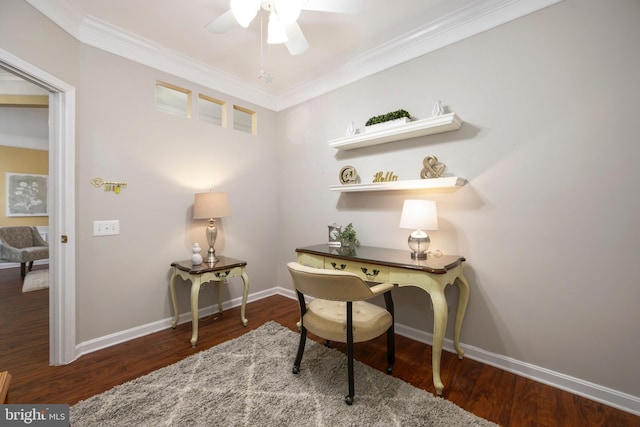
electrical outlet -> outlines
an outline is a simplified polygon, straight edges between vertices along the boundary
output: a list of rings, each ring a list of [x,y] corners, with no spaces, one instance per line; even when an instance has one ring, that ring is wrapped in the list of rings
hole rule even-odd
[[[119,233],[119,220],[110,220],[106,221],[93,221],[93,235],[96,236],[117,235],[121,233]]]

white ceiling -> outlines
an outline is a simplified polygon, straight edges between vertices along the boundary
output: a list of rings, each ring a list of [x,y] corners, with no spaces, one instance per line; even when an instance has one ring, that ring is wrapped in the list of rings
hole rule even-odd
[[[281,94],[288,88],[317,77],[338,67],[350,58],[368,51],[390,39],[400,36],[409,30],[475,0],[364,0],[363,10],[357,15],[352,15],[310,11],[302,11],[298,22],[310,44],[310,49],[300,55],[291,56],[284,45],[267,45],[264,33],[268,20],[267,12],[261,11],[246,30],[238,25],[225,34],[215,34],[208,31],[204,26],[229,10],[229,0],[190,0],[186,1],[168,0],[151,1],[147,0],[72,0],[84,14],[100,19],[122,29],[158,43],[255,85],[272,94]],[[262,68],[274,75],[273,83],[269,84],[256,78]],[[263,27],[261,44],[261,22]]]
[[[229,0],[26,0],[34,7],[80,41],[277,111],[341,86],[552,4],[560,0],[365,0],[362,11],[357,16],[303,10],[298,21],[310,45],[309,49],[301,55],[291,56],[284,45],[266,45],[266,17],[260,13],[247,29],[237,26],[225,34],[213,34],[204,27],[229,9]],[[263,70],[273,76],[272,84],[257,76]],[[265,28],[261,32],[261,20]]]

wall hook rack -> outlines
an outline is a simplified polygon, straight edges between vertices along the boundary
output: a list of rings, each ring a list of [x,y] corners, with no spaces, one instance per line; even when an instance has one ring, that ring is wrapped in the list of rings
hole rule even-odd
[[[113,192],[118,195],[122,189],[127,187],[127,182],[105,181],[101,177],[96,177],[90,180],[91,184],[97,188],[104,187],[104,192]]]

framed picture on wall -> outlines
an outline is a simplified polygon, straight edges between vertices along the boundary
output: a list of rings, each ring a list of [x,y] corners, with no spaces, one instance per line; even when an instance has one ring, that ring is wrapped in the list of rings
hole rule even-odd
[[[20,173],[6,173],[6,216],[11,217],[34,216],[48,216],[48,205],[47,201],[48,187],[48,175],[43,175]]]

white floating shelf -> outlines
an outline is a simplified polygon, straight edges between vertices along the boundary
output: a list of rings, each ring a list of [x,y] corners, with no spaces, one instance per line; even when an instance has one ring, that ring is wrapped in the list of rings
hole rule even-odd
[[[456,189],[466,184],[466,179],[459,177],[440,177],[442,178],[421,179],[415,180],[395,181],[375,183],[354,184],[334,185],[329,187],[331,191],[348,192],[381,191],[406,190],[429,189]]]
[[[449,113],[444,115],[410,122],[394,127],[371,132],[366,132],[329,141],[329,145],[333,148],[341,150],[348,150],[376,145],[401,140],[456,130],[462,126],[462,120],[454,113]]]

